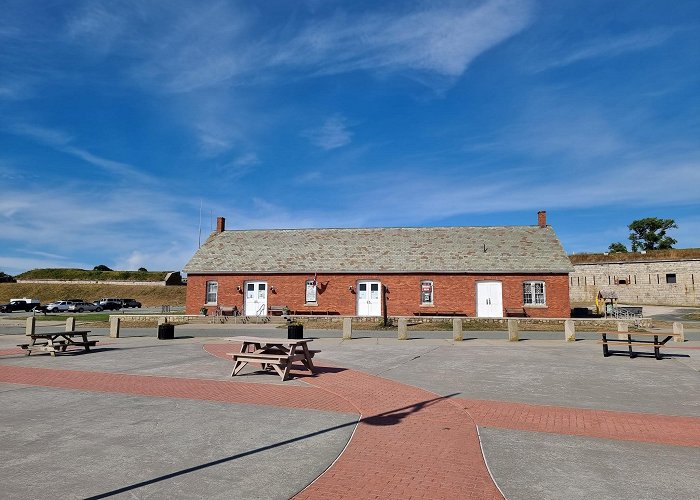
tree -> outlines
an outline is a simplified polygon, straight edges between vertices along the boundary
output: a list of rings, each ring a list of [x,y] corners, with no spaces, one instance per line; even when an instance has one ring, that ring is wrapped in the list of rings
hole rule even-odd
[[[619,242],[615,242],[609,245],[608,251],[611,253],[627,253],[628,251],[626,247],[623,243]]]
[[[137,271],[142,272],[148,272],[146,268],[145,267],[141,267],[137,269],[139,270]]]
[[[671,249],[678,241],[665,235],[670,228],[678,228],[673,219],[660,219],[655,217],[651,217],[633,221],[628,227],[631,231],[629,238],[632,243],[632,251],[635,252],[639,250],[650,250]]]
[[[10,283],[11,282],[15,282],[15,281],[14,277],[3,272],[0,272],[0,283],[4,283],[6,282]]]
[[[112,269],[111,269],[105,265],[97,265],[99,266],[95,266],[93,270],[98,271],[112,271]]]

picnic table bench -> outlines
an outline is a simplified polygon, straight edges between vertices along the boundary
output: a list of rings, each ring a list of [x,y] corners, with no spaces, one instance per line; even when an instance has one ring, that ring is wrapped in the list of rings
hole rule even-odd
[[[284,382],[288,377],[292,362],[299,361],[311,372],[315,371],[312,360],[313,355],[321,351],[308,349],[307,344],[314,339],[289,339],[267,338],[247,336],[236,336],[225,339],[228,341],[241,343],[240,351],[236,353],[227,353],[234,360],[234,367],[230,376],[235,376],[249,363],[260,364],[263,370],[274,369]]]
[[[49,332],[33,333],[29,335],[30,342],[18,344],[18,346],[26,351],[25,355],[29,356],[31,352],[36,350],[50,353],[54,358],[57,352],[66,352],[69,346],[73,346],[82,347],[86,352],[97,344],[98,340],[88,340],[87,335],[91,331],[64,331],[62,332]],[[78,336],[80,340],[73,338]]]
[[[603,345],[603,356],[607,357],[613,354],[620,354],[627,355],[631,358],[641,355],[652,355],[652,353],[633,351],[633,346],[639,347],[654,348],[653,354],[657,360],[661,360],[662,356],[660,350],[669,340],[681,336],[677,334],[668,333],[662,334],[650,332],[600,332],[603,339],[597,342]],[[608,345],[618,345],[627,346],[628,350],[613,350],[609,349]],[[627,337],[626,339],[608,339],[606,335],[615,335],[613,334],[623,335]],[[637,339],[632,337],[653,337],[653,340]],[[663,340],[659,341],[659,336],[666,336]]]

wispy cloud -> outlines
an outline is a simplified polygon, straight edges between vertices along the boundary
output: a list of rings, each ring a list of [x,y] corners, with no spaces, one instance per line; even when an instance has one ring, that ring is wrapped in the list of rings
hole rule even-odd
[[[326,120],[320,128],[306,130],[301,135],[307,138],[315,145],[325,150],[332,150],[350,144],[352,140],[353,133],[348,129],[347,120],[343,117],[339,115],[334,115]]]
[[[600,37],[561,51],[540,65],[535,65],[535,70],[540,71],[553,68],[565,66],[583,61],[595,59],[604,59],[616,57],[626,54],[646,50],[664,44],[676,33],[678,29],[664,28],[656,28],[648,31],[640,31],[605,37]]]
[[[72,145],[74,140],[72,136],[65,131],[33,125],[20,123],[7,128],[7,130],[18,135],[32,139],[42,144],[53,148],[58,151],[65,153],[80,159],[92,165],[114,174],[128,174],[133,180],[137,179],[141,181],[152,180],[149,176],[143,173],[137,168],[131,165],[101,157],[81,148]]]
[[[272,64],[304,67],[315,66],[319,74],[334,74],[359,70],[386,72],[415,70],[429,72],[448,77],[456,77],[462,74],[476,57],[522,30],[530,20],[529,2],[502,0],[494,0],[475,5],[458,5],[401,14],[387,12],[360,16],[337,15],[333,18],[310,22],[301,32],[286,43],[282,44],[272,60]]]
[[[311,19],[301,24],[291,21],[273,35],[257,32],[254,17],[218,3],[177,22],[178,29],[149,42],[149,48],[141,54],[143,61],[134,67],[134,80],[148,83],[172,92],[185,92],[223,84],[246,85],[267,78],[276,78],[278,73],[299,72],[308,75],[336,74],[360,70],[380,73],[401,72],[424,72],[450,78],[460,77],[476,57],[516,34],[528,25],[531,15],[530,0],[488,0],[475,5],[452,4],[446,7],[425,8],[408,12],[386,11],[374,14],[354,14],[340,13]]]

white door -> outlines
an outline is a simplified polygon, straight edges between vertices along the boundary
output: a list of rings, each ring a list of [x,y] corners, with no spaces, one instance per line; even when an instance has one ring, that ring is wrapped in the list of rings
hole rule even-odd
[[[502,294],[502,283],[498,281],[482,281],[477,283],[477,317],[503,317]]]
[[[256,282],[246,282],[245,287],[245,316],[267,316],[267,286],[266,282]]]
[[[381,283],[378,281],[361,281],[357,283],[357,316],[381,316]]]

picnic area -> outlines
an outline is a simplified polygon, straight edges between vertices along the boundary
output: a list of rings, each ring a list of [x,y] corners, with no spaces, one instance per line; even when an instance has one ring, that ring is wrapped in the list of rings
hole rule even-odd
[[[690,330],[684,342],[667,341],[657,361],[653,346],[666,338],[662,336],[643,347],[650,356],[602,356],[599,333],[566,343],[561,335],[523,333],[518,343],[489,332],[468,332],[464,341],[454,342],[449,332],[413,332],[408,341],[364,332],[345,342],[336,332],[306,330],[304,339],[287,339],[284,330],[263,326],[215,324],[178,326],[173,340],[158,340],[155,329],[126,330],[123,337],[111,339],[103,329],[89,331],[89,352],[76,345],[73,355],[26,352],[21,345],[29,343],[22,329],[0,328],[0,387],[4,403],[0,412],[3,440],[2,473],[4,496],[15,499],[59,497],[92,498],[374,498],[650,498],[696,498],[700,483],[695,467],[700,457],[699,336]],[[82,329],[67,338],[84,343]],[[35,344],[49,340],[38,331]],[[50,480],[38,480],[53,470]],[[627,351],[628,345],[609,347]]]

